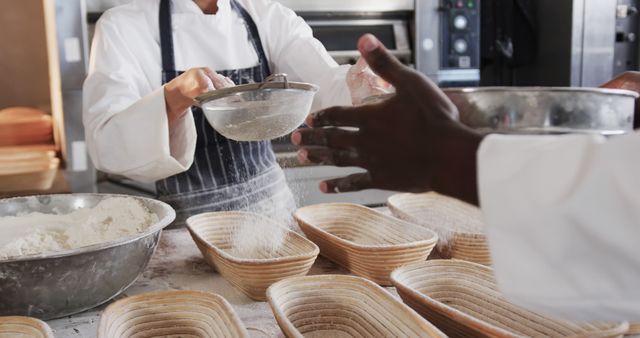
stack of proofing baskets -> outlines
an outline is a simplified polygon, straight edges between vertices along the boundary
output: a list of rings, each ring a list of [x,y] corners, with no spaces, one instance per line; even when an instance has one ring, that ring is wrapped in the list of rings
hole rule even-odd
[[[32,108],[17,107],[0,110],[0,193],[5,193],[23,191],[41,191],[50,189],[53,185],[60,162],[56,155],[53,134],[53,125],[52,118],[48,113]]]

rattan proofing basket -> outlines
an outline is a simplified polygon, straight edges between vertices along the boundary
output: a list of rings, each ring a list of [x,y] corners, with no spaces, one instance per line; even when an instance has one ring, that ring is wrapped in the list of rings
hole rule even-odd
[[[426,260],[437,241],[437,235],[428,229],[403,221],[366,207],[354,204],[330,203],[309,206],[298,209],[294,215],[301,229],[309,239],[319,246],[321,254],[357,275],[367,278],[381,285],[391,285],[390,274],[395,268],[407,264]]]
[[[629,335],[640,335],[640,323],[631,323],[629,329],[627,333]]]
[[[14,338],[18,337],[23,338],[54,338],[53,334],[49,326],[44,322],[36,318],[20,316],[8,316],[4,317],[0,317],[0,338]]]
[[[253,259],[235,257],[227,251],[232,247],[230,233],[239,226],[252,222],[272,223],[272,226],[279,226],[269,219],[256,214],[245,212],[213,212],[190,217],[187,221],[187,226],[192,237],[207,262],[212,266],[227,280],[252,299],[262,301],[266,300],[266,290],[271,284],[288,277],[306,275],[318,256],[319,250],[315,244],[291,230],[286,229],[286,237],[281,247],[275,252],[265,253]]]
[[[163,291],[142,294],[122,299],[108,306],[101,316],[98,331],[98,338],[187,337],[199,338],[220,337],[248,337],[247,331],[229,303],[219,295],[204,292],[188,291]]]
[[[592,323],[575,323],[557,320],[520,308],[508,302],[497,289],[492,269],[483,265],[459,260],[431,260],[403,267],[393,272],[392,279],[397,291],[405,302],[423,316],[451,337],[604,337],[617,337],[623,335],[628,329],[628,324]]]
[[[480,209],[476,207],[456,199],[441,195],[433,192],[418,194],[399,194],[391,196],[387,202],[389,208],[393,215],[399,218],[428,228],[436,232],[439,236],[439,242],[434,253],[434,257],[460,259],[486,265],[491,265],[490,252],[484,231],[485,227]]]
[[[318,275],[286,279],[271,286],[266,294],[277,321],[284,334],[289,338],[316,337],[445,337],[439,330],[385,290],[372,282],[359,277],[340,275]]]

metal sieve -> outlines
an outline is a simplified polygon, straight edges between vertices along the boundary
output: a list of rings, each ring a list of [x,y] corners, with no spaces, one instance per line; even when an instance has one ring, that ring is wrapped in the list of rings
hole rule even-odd
[[[288,81],[286,74],[275,74],[268,77],[264,82],[242,85],[211,91],[196,98],[197,103],[202,109],[208,121],[215,130],[227,138],[238,141],[248,141],[269,140],[286,135],[302,125],[311,108],[314,96],[318,89],[316,85]]]

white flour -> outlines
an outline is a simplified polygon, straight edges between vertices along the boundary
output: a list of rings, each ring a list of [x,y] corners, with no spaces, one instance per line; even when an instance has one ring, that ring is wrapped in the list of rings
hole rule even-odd
[[[0,217],[0,230],[3,235],[0,241],[0,259],[13,258],[28,255],[68,250],[115,240],[136,233],[142,232],[152,224],[158,221],[157,216],[149,212],[144,205],[136,199],[127,197],[114,197],[103,200],[93,208],[86,208],[77,210],[68,214],[54,214],[32,213],[15,216]]]
[[[246,208],[243,211],[251,212],[268,218],[274,222],[259,222],[249,221],[236,225],[230,234],[229,242],[231,243],[231,248],[226,251],[237,258],[271,258],[279,256],[281,250],[286,240],[289,229],[294,228],[295,222],[292,215],[296,208],[292,193],[289,189],[283,189],[270,198]]]

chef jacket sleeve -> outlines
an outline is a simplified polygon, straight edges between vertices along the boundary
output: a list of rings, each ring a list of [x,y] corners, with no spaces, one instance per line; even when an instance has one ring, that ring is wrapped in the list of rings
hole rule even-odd
[[[256,6],[255,10],[260,13],[258,23],[263,41],[266,41],[265,48],[274,73],[286,73],[290,80],[317,84],[320,88],[314,99],[312,110],[316,110],[336,105],[351,105],[351,99],[345,76],[350,66],[346,65],[340,66],[334,61],[320,41],[314,38],[311,29],[302,18],[298,16],[291,10],[274,1],[266,0],[261,0],[251,2]]]
[[[149,182],[168,177],[186,170],[192,165],[195,150],[196,134],[192,114],[188,113],[169,131],[163,87],[154,89],[150,87],[136,59],[124,43],[119,28],[106,17],[98,22],[93,43],[89,75],[84,84],[83,91],[83,119],[87,144],[90,155],[96,167],[104,172],[122,175],[138,181]]]
[[[478,153],[478,171],[480,200],[488,230],[488,238],[499,288],[511,300],[520,305],[546,313],[577,320],[621,320],[640,321],[640,178],[640,133],[608,139],[600,136],[571,135],[567,136],[489,136],[484,140]]]

